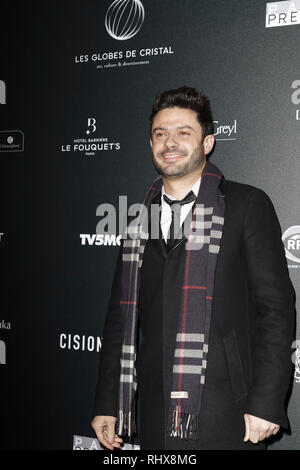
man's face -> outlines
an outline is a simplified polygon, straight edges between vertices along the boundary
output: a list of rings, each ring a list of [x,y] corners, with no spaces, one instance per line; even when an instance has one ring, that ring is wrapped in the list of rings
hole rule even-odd
[[[197,115],[195,111],[188,109],[175,107],[161,110],[156,115],[153,121],[150,143],[152,148],[154,166],[163,177],[181,177],[199,170],[203,168],[206,162],[206,156],[211,150],[214,143],[214,139],[213,135],[207,136],[202,143],[202,129],[197,119]]]

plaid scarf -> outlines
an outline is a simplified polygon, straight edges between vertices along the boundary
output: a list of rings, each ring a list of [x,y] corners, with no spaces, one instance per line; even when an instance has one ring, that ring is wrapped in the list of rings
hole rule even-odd
[[[180,318],[174,354],[172,388],[168,413],[167,432],[169,436],[191,439],[198,439],[199,420],[206,373],[213,294],[214,276],[224,221],[225,203],[219,188],[223,175],[215,165],[207,161],[202,173],[200,188],[194,206],[186,243],[184,281],[182,292]],[[122,293],[120,304],[123,327],[123,337],[119,394],[119,412],[116,429],[118,434],[131,436],[136,430],[135,416],[136,410],[135,394],[137,387],[135,363],[137,351],[136,337],[137,333],[137,313],[140,279],[140,270],[143,260],[144,248],[149,237],[148,230],[148,214],[152,200],[161,192],[162,178],[158,177],[146,193],[139,217],[128,225],[124,237],[122,259]]]

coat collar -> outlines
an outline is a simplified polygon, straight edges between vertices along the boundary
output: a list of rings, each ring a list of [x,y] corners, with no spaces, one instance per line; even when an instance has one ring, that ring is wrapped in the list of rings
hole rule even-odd
[[[226,181],[223,175],[222,178],[220,182],[219,187],[222,197],[225,197],[226,193]],[[161,189],[154,197],[152,201],[153,204],[160,204],[161,202]]]

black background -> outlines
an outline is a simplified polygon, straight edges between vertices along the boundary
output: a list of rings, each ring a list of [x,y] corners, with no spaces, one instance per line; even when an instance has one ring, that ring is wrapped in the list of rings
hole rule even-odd
[[[295,118],[296,107],[291,103],[291,83],[299,78],[300,25],[265,29],[266,2],[261,0],[143,0],[145,20],[140,32],[130,40],[118,41],[108,36],[103,19],[112,0],[69,0],[45,2],[29,0],[21,3],[1,1],[0,79],[6,82],[7,104],[0,107],[0,130],[21,129],[25,136],[25,152],[0,153],[1,214],[0,232],[4,233],[0,242],[1,264],[1,319],[11,324],[11,330],[0,329],[0,337],[6,344],[7,364],[0,366],[1,394],[1,449],[72,449],[73,435],[95,436],[90,426],[99,355],[95,352],[61,349],[58,342],[61,333],[101,337],[118,247],[81,245],[79,234],[96,232],[98,206],[105,202],[118,205],[118,195],[128,195],[128,204],[139,201],[156,175],[151,159],[148,119],[155,93],[188,84],[204,91],[210,97],[214,118],[221,124],[231,124],[237,119],[236,141],[218,141],[211,161],[220,167],[228,179],[248,183],[265,190],[273,200],[283,230],[299,223],[299,122]],[[175,54],[149,57],[150,64],[98,70],[95,63],[75,63],[75,57],[79,55],[155,47],[170,46]],[[111,142],[120,142],[121,150],[98,152],[95,157],[73,152],[61,152],[61,146],[84,136],[89,116],[97,119],[97,136],[108,136]],[[292,433],[275,442],[270,448],[296,449],[300,438],[299,384],[295,382],[289,409]],[[291,269],[290,274],[297,293],[300,270]]]

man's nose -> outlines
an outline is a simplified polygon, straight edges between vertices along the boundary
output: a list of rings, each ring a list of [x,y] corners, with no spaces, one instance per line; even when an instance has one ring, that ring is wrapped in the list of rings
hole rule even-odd
[[[177,143],[176,140],[173,135],[169,134],[167,138],[166,143],[167,147],[172,148],[176,147]]]

